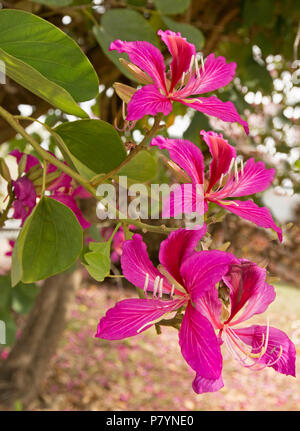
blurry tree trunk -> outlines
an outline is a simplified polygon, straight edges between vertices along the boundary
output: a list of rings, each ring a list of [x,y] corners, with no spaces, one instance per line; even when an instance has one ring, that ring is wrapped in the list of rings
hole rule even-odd
[[[25,324],[21,337],[17,340],[9,356],[0,368],[0,410],[13,408],[16,401],[22,402],[23,409],[37,396],[39,388],[48,366],[51,358],[55,352],[66,324],[67,316],[68,306],[76,288],[80,284],[81,278],[80,270],[76,270],[72,273],[66,272],[52,277],[46,280],[42,286],[39,294]]]

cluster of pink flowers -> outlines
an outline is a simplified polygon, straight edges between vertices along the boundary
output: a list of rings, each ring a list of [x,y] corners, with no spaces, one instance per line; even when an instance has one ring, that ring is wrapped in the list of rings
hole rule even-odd
[[[15,199],[13,203],[13,210],[14,208],[13,218],[17,219],[21,219],[22,226],[36,205],[38,197],[34,183],[27,176],[32,168],[41,164],[38,159],[30,154],[26,155],[18,150],[16,149],[11,152],[10,154],[15,157],[19,164],[23,157],[26,157],[26,162],[23,175],[16,180],[12,182]],[[48,185],[46,189],[50,193],[49,197],[61,202],[70,208],[77,218],[83,229],[89,228],[90,224],[84,217],[76,202],[76,198],[89,198],[92,196],[81,186],[74,188],[72,185],[72,178],[64,173],[62,173]],[[57,167],[51,164],[47,168],[47,175],[56,171]]]
[[[193,388],[196,393],[217,391],[223,387],[221,345],[225,345],[234,358],[243,366],[257,371],[269,366],[279,373],[295,376],[295,346],[285,333],[269,325],[239,326],[255,315],[263,313],[275,298],[274,288],[266,282],[266,270],[245,259],[239,259],[229,253],[216,250],[195,251],[196,245],[206,232],[205,224],[201,229],[195,230],[180,229],[171,233],[160,245],[158,268],[151,263],[144,241],[139,234],[134,234],[132,239],[124,242],[121,258],[122,271],[127,280],[144,292],[145,299],[126,299],[117,303],[99,322],[96,337],[111,340],[117,340],[137,335],[155,325],[163,325],[167,320],[177,322],[173,325],[179,329],[179,343],[183,357],[195,373]],[[224,121],[240,123],[248,134],[248,125],[239,115],[231,102],[223,102],[214,96],[203,98],[199,94],[213,91],[228,84],[233,79],[236,63],[227,64],[224,58],[210,55],[199,66],[195,47],[178,33],[159,30],[159,34],[172,56],[170,68],[167,72],[163,57],[160,51],[148,42],[128,42],[117,40],[111,44],[110,50],[127,53],[131,62],[130,68],[145,86],[133,93],[127,107],[127,121],[136,121],[146,115],[169,114],[172,110],[172,102],[177,101],[206,114],[215,116]],[[252,195],[267,189],[274,177],[274,169],[266,169],[264,163],[249,159],[245,165],[237,162],[236,151],[222,136],[212,132],[200,131],[213,158],[206,176],[203,156],[199,148],[190,141],[177,139],[169,139],[159,136],[153,139],[151,145],[168,150],[170,157],[187,175],[191,183],[199,186],[202,193],[188,196],[177,201],[175,193],[164,202],[163,215],[176,216],[184,211],[182,202],[194,205],[198,199],[204,200],[203,212],[207,212],[209,201],[264,228],[272,228],[282,241],[282,230],[276,226],[268,209],[259,207],[251,200],[235,200],[240,197]]]

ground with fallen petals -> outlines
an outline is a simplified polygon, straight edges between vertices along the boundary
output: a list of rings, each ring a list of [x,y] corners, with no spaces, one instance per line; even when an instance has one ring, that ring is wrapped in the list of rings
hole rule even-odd
[[[180,353],[177,330],[170,328],[163,328],[163,333],[158,336],[153,328],[135,337],[120,341],[111,342],[94,338],[98,320],[117,300],[133,296],[136,292],[110,287],[92,286],[78,290],[71,310],[70,320],[56,355],[52,360],[39,399],[29,407],[35,410],[176,410],[180,411],[203,410],[300,410],[300,379],[277,374],[273,369],[266,369],[260,372],[251,371],[242,367],[230,357],[223,345],[224,363],[223,376],[225,387],[217,393],[198,395],[194,394],[191,387],[194,373],[187,366]],[[268,316],[271,326],[276,326],[287,332],[296,345],[298,355],[297,362],[298,375],[300,371],[300,289],[283,286],[276,287],[277,299],[269,308],[265,314],[252,318],[251,323],[265,323]]]

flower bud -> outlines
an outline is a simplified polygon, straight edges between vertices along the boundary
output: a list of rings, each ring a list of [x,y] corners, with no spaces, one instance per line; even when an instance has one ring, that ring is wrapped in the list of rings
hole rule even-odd
[[[2,158],[0,158],[0,174],[7,182],[11,182],[11,178],[9,169],[4,159]]]
[[[21,176],[25,170],[26,169],[27,159],[27,155],[25,154],[24,153],[19,161],[18,166],[18,176]]]
[[[136,89],[124,84],[116,82],[116,83],[113,84],[113,87],[118,95],[125,103],[129,103],[133,95],[136,91]]]
[[[152,78],[151,78],[137,66],[123,58],[119,58],[119,60],[124,68],[128,71],[130,72],[130,73],[139,83],[144,84],[152,84],[153,82]]]

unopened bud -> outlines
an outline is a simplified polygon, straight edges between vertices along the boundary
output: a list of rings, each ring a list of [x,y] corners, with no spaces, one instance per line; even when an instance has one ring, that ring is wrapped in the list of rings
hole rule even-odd
[[[20,160],[18,164],[18,176],[21,176],[25,170],[26,168],[27,159],[27,155],[25,154],[24,153]]]
[[[30,181],[34,182],[36,179],[42,177],[42,172],[43,172],[41,167],[38,163],[38,165],[33,166],[27,173],[26,175]]]
[[[137,81],[142,84],[152,84],[153,82],[152,78],[151,78],[137,66],[125,59],[121,58],[119,58],[119,60],[123,66],[133,77]]]
[[[133,95],[136,91],[134,88],[124,84],[116,82],[116,83],[113,84],[113,87],[118,95],[125,103],[129,103]]]
[[[9,169],[4,159],[2,158],[0,158],[0,174],[7,182],[11,182],[11,178]]]

